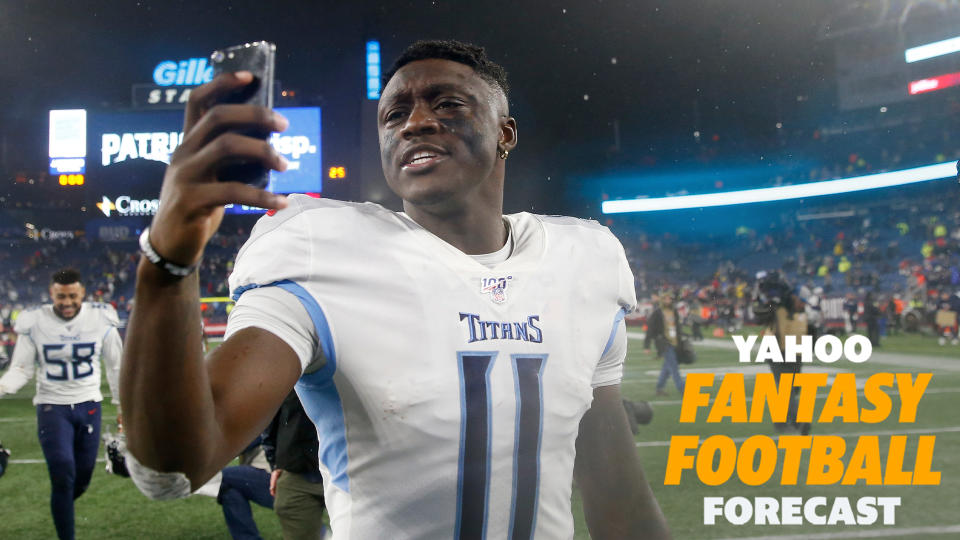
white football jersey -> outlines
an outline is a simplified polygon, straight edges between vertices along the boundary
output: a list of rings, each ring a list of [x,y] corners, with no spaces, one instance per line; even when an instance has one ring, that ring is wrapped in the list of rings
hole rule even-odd
[[[115,309],[109,304],[84,301],[79,312],[73,319],[66,321],[55,314],[50,304],[23,311],[15,321],[14,330],[18,336],[10,368],[0,380],[0,393],[15,393],[36,374],[36,392],[33,404],[74,404],[89,401],[102,401],[100,359],[107,365],[107,377],[114,403],[119,403],[118,378],[122,349],[121,339],[117,330],[119,322]]]
[[[358,204],[293,196],[288,209],[260,220],[239,255],[229,284],[238,301],[228,325],[228,336],[249,325],[264,328],[285,339],[298,354],[306,370],[295,387],[308,414],[317,426],[327,506],[335,539],[572,538],[571,492],[576,440],[581,417],[590,406],[594,387],[620,383],[626,341],[622,319],[636,304],[633,281],[621,244],[604,226],[579,219],[521,214],[506,216],[515,242],[511,256],[491,269],[433,235],[406,216],[370,203]],[[275,309],[290,300],[296,309]],[[316,342],[304,350],[303,335]]]

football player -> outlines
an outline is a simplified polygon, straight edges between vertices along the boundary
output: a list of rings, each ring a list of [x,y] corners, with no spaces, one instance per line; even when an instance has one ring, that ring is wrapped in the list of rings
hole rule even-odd
[[[627,340],[623,317],[636,306],[633,279],[620,243],[603,225],[574,218],[502,213],[506,160],[517,144],[517,122],[509,115],[506,73],[478,47],[449,41],[414,43],[388,73],[377,111],[381,160],[388,186],[404,200],[402,214],[378,206],[296,196],[289,199],[217,176],[218,165],[239,158],[282,171],[287,163],[268,143],[232,131],[281,131],[288,121],[266,108],[216,103],[253,80],[249,72],[225,74],[192,91],[186,112],[185,136],[165,175],[159,211],[142,237],[135,306],[129,327],[122,380],[132,477],[146,493],[180,497],[208,479],[265,426],[294,386],[319,435],[319,459],[334,539],[572,538],[571,490],[575,475],[592,538],[667,538],[666,523],[642,471],[619,391]],[[197,264],[229,201],[280,210],[260,221],[239,254],[229,285],[238,303],[230,316],[226,340],[205,359],[199,354]]]
[[[48,467],[52,490],[50,504],[57,535],[61,539],[74,539],[74,502],[88,487],[96,461],[101,429],[101,360],[105,366],[107,379],[115,404],[119,405],[118,383],[122,344],[117,328],[119,321],[115,309],[108,304],[84,301],[85,289],[78,271],[63,269],[53,274],[49,292],[52,303],[21,312],[14,324],[14,331],[18,336],[9,370],[0,380],[0,395],[16,393],[36,374],[36,391],[33,402],[36,407],[39,439]]]

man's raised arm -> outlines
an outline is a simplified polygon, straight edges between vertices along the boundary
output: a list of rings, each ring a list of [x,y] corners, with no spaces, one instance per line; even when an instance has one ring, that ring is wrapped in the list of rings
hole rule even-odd
[[[220,469],[265,427],[300,375],[299,360],[289,345],[271,333],[257,328],[242,329],[204,359],[201,349],[202,333],[199,306],[199,285],[196,270],[182,278],[169,271],[196,265],[209,238],[215,233],[223,217],[223,204],[236,203],[273,209],[284,208],[286,199],[245,184],[217,181],[216,170],[224,161],[254,161],[274,170],[284,170],[287,162],[265,141],[229,131],[281,131],[287,127],[286,119],[268,109],[249,105],[216,105],[219,98],[253,81],[250,72],[223,74],[192,92],[186,111],[183,141],[172,157],[163,182],[159,209],[149,230],[148,245],[169,265],[157,264],[142,257],[137,272],[135,306],[129,321],[121,373],[121,394],[128,448],[139,463],[160,472],[184,472],[195,489]]]

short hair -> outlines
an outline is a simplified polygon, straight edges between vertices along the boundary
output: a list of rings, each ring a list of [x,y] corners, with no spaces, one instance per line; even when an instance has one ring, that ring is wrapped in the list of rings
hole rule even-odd
[[[509,96],[509,84],[507,78],[507,73],[503,67],[488,58],[484,48],[474,45],[454,40],[419,40],[408,46],[394,62],[383,78],[383,84],[384,88],[400,68],[414,61],[429,59],[441,59],[453,61],[469,66],[483,79],[490,84],[500,88],[505,96]]]
[[[65,268],[55,272],[51,278],[51,285],[57,283],[55,284],[67,285],[75,283],[82,283],[81,275],[78,271],[72,268]]]

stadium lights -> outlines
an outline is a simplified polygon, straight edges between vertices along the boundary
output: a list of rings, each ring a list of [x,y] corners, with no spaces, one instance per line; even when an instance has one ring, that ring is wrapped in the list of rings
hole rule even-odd
[[[380,96],[381,57],[380,50],[381,52],[379,41],[372,40],[366,42],[366,63],[367,99],[372,100],[378,100]]]
[[[831,195],[911,184],[957,176],[957,163],[947,162],[914,168],[856,177],[794,185],[716,193],[641,199],[603,201],[601,208],[603,214],[662,211],[777,201]]]
[[[906,63],[911,63],[928,59],[953,53],[960,52],[960,36],[911,48],[905,51],[905,57]]]

